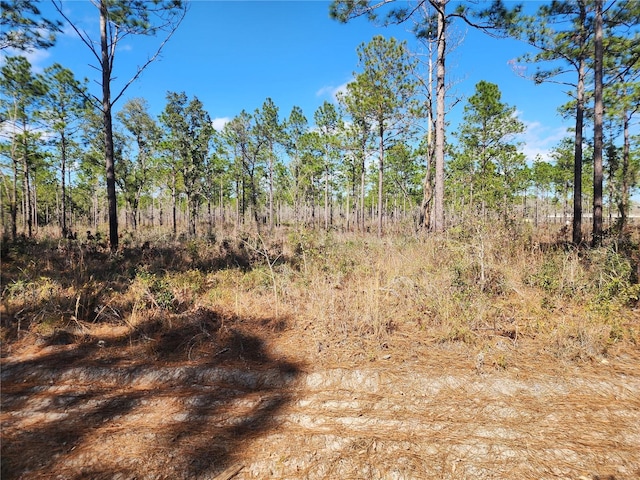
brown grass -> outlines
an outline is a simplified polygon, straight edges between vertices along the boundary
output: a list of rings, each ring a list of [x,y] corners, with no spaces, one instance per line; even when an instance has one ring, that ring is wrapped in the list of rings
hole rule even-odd
[[[114,256],[87,242],[24,242],[10,246],[2,268],[2,478],[213,478],[236,465],[245,465],[234,478],[633,478],[640,476],[640,347],[637,270],[638,238],[609,242],[598,250],[578,249],[532,234],[471,225],[440,236],[396,235],[380,239],[352,234],[283,230],[268,238],[246,234],[180,243],[157,239],[132,240]]]

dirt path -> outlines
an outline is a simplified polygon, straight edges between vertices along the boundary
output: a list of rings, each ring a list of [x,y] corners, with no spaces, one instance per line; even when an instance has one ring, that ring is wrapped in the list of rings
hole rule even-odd
[[[432,372],[396,372],[392,369],[339,370],[312,373],[304,378],[306,387],[281,421],[283,429],[262,439],[261,445],[269,446],[271,436],[276,443],[289,442],[292,446],[284,451],[273,452],[268,472],[275,478],[382,478],[386,479],[425,478],[610,478],[640,478],[640,379],[622,376],[608,380],[586,376],[562,378],[539,375],[522,381],[510,375],[482,376]],[[251,464],[247,478],[264,478],[263,460]],[[261,455],[268,458],[268,449]]]
[[[479,369],[460,356],[452,355],[448,363],[395,361],[389,354],[367,362],[308,366],[281,358],[259,338],[237,331],[209,346],[209,355],[199,355],[204,345],[189,345],[188,358],[180,360],[159,356],[157,346],[148,357],[126,349],[124,344],[103,344],[94,340],[43,347],[2,359],[2,479],[215,479],[222,478],[247,479],[617,479],[640,479],[640,371],[636,358],[621,358],[597,365],[573,365],[544,368]],[[173,345],[170,334],[163,333],[168,349]]]

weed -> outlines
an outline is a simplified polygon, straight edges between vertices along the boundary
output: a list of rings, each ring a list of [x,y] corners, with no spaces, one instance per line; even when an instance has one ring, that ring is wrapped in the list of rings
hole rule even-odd
[[[610,329],[608,338],[611,343],[615,343],[619,342],[623,340],[625,335],[625,332],[623,327],[619,321],[614,321]]]
[[[195,240],[191,240],[186,243],[186,251],[192,263],[196,263],[200,261],[200,253],[202,246],[201,242]]]
[[[633,269],[630,260],[610,246],[590,251],[588,258],[591,267],[591,276],[596,292],[593,302],[594,308],[606,310],[615,305],[627,305],[631,306],[637,303],[640,296],[640,284],[633,284]]]
[[[3,264],[2,307],[6,318],[2,326],[21,324],[22,328],[42,322],[44,330],[52,320],[127,324],[156,315],[174,314],[204,303],[238,315],[262,313],[293,317],[302,325],[313,325],[314,341],[326,345],[340,344],[345,350],[365,342],[383,343],[399,338],[416,338],[439,345],[455,343],[460,347],[476,344],[484,345],[487,338],[505,331],[518,331],[518,347],[527,342],[541,342],[562,358],[586,358],[608,345],[638,342],[637,322],[625,320],[633,317],[640,291],[634,276],[633,251],[619,250],[612,245],[595,250],[542,247],[532,231],[521,234],[468,222],[443,235],[422,236],[390,235],[381,239],[359,234],[322,233],[303,229],[276,232],[271,236],[242,233],[237,236],[219,234],[220,242],[214,245],[203,239],[176,241],[150,237],[151,249],[127,248],[113,256],[95,252],[69,264],[66,257],[73,246],[65,242],[60,251],[52,243],[39,245],[27,242],[9,250],[13,256],[6,271]]]
[[[192,269],[179,273],[171,276],[170,280],[169,280],[173,287],[182,291],[187,292],[192,296],[196,296],[204,292],[207,284],[207,277],[201,270]]]
[[[502,370],[506,370],[508,366],[508,361],[506,355],[502,354],[498,354],[494,359],[493,364],[496,369]]]
[[[155,307],[173,311],[176,305],[175,297],[170,284],[167,279],[158,277],[144,268],[140,268],[137,272],[136,276],[132,284],[132,288],[139,287],[138,301]]]
[[[441,341],[448,342],[460,342],[471,345],[475,342],[475,336],[468,326],[462,325],[454,325],[441,339]]]
[[[545,258],[543,262],[537,270],[532,272],[525,272],[524,281],[526,284],[540,288],[547,294],[554,294],[558,292],[561,284],[560,280],[561,272],[558,264],[555,258]]]

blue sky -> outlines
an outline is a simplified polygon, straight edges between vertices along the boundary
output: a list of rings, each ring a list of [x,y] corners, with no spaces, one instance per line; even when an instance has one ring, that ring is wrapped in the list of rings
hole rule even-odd
[[[225,1],[197,0],[191,2],[186,18],[164,49],[161,55],[127,91],[115,107],[117,112],[128,98],[141,97],[147,99],[152,115],[160,114],[165,105],[166,91],[185,92],[189,97],[198,96],[218,127],[244,109],[252,113],[270,96],[280,110],[280,119],[287,117],[294,105],[300,106],[311,122],[314,112],[325,100],[335,101],[335,92],[349,81],[357,69],[357,46],[378,34],[404,39],[414,44],[408,25],[380,28],[361,18],[343,25],[329,18],[329,2],[302,0],[278,1]],[[527,127],[523,149],[531,161],[537,153],[544,155],[565,135],[570,122],[562,120],[557,113],[557,107],[569,100],[561,87],[553,84],[539,85],[515,75],[509,61],[530,50],[525,44],[511,40],[495,39],[458,23],[451,28],[460,45],[448,56],[448,81],[453,85],[449,93],[462,100],[449,112],[450,132],[454,130],[462,115],[463,107],[478,81],[485,80],[499,85],[506,103],[517,108],[518,114]],[[91,65],[97,64],[89,50],[68,28],[53,49],[31,54],[30,59],[37,71],[57,62],[70,69],[80,78],[89,77],[92,92],[99,96],[98,73]],[[155,50],[161,39],[128,37],[122,41],[116,54],[114,92],[135,73],[137,65],[142,64]],[[67,13],[88,31],[97,33],[98,25],[97,11],[88,0],[64,1]],[[48,13],[51,7],[44,2],[43,9]]]

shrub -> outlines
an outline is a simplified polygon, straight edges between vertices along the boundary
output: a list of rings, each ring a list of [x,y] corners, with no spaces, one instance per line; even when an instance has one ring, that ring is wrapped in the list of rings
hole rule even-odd
[[[595,290],[592,305],[595,310],[607,312],[612,308],[623,306],[632,306],[638,303],[640,296],[640,285],[633,282],[633,268],[630,260],[611,246],[606,246],[589,252],[586,259],[590,265],[590,280]]]
[[[174,310],[176,306],[175,297],[170,284],[166,278],[158,278],[156,274],[150,272],[143,267],[137,270],[136,276],[132,282],[132,286],[140,286],[138,300],[146,304],[168,310]]]

